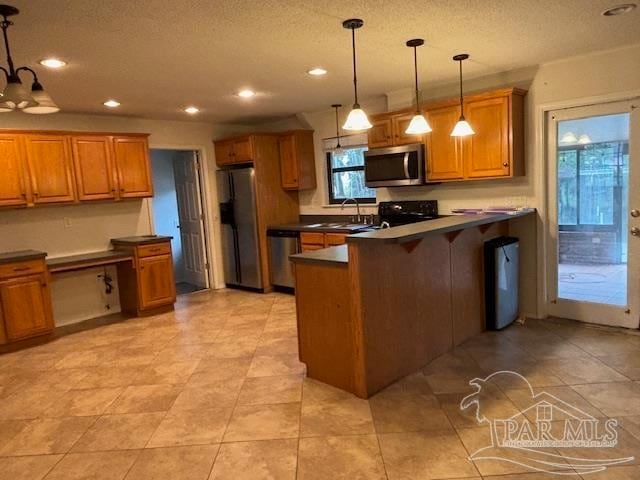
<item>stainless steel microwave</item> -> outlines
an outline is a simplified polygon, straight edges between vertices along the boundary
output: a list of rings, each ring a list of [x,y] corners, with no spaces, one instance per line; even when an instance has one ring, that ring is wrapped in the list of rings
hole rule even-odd
[[[388,187],[414,185],[419,185],[424,183],[423,167],[424,163],[424,145],[417,143],[408,145],[393,147],[373,149],[365,152],[365,182],[367,187]]]

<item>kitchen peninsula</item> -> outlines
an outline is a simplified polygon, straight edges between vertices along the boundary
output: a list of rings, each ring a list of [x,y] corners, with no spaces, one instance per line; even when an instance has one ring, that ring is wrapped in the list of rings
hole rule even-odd
[[[485,329],[483,247],[485,241],[508,233],[510,219],[527,217],[534,222],[534,211],[522,211],[514,215],[494,214],[443,217],[434,220],[347,236],[347,244],[291,256],[295,266],[298,331],[300,360],[307,365],[307,376],[348,391],[362,398],[367,398],[391,383],[419,369],[435,358]]]

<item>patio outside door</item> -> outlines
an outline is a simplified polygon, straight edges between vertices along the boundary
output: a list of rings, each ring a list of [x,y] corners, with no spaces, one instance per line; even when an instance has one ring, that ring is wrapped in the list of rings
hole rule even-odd
[[[640,101],[635,101],[603,104],[549,112],[548,122],[549,164],[549,227],[550,253],[548,262],[548,311],[550,315],[599,324],[638,328],[640,324],[640,107]]]

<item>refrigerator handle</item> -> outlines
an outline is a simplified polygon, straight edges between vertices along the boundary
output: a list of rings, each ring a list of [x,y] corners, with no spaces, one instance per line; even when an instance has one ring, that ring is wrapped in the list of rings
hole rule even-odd
[[[229,212],[231,219],[231,225],[233,236],[233,244],[235,260],[236,274],[237,282],[242,285],[242,274],[239,243],[239,240],[236,221],[234,199],[235,201],[235,189],[233,172],[229,171],[228,174],[230,198],[229,202]]]

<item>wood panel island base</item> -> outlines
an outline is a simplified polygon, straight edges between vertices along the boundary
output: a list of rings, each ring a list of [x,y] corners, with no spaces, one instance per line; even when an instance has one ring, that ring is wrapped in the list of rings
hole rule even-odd
[[[291,256],[295,266],[297,314],[300,360],[306,364],[308,376],[350,392],[361,398],[367,398],[397,380],[420,369],[432,360],[485,329],[483,247],[485,241],[508,233],[508,220],[534,214],[530,211],[511,215],[485,215],[445,217],[431,221],[349,236],[349,244]]]

